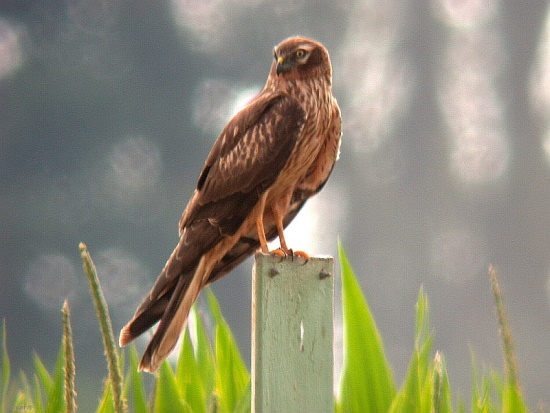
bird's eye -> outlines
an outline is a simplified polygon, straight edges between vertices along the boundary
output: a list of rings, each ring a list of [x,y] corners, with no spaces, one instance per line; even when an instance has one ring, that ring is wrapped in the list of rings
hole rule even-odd
[[[277,60],[278,59],[277,54],[278,53],[274,50],[273,54],[274,58],[274,60]]]
[[[298,49],[295,54],[296,58],[300,60],[305,58],[307,54],[307,51],[303,49]]]

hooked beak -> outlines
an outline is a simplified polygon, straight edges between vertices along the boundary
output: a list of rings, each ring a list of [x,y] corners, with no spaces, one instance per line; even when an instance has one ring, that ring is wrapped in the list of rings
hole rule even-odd
[[[287,72],[295,66],[290,62],[286,62],[283,57],[278,57],[277,61],[276,72],[278,76],[282,73]]]

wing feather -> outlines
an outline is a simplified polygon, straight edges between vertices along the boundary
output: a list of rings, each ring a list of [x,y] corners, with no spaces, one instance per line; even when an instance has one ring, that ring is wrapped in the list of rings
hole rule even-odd
[[[236,115],[225,127],[211,150],[199,179],[195,193],[187,207],[180,222],[180,231],[189,230],[198,222],[206,220],[219,229],[220,235],[232,235],[239,227],[255,205],[262,193],[272,185],[287,162],[302,131],[306,118],[306,114],[299,102],[289,96],[264,94],[260,96]]]

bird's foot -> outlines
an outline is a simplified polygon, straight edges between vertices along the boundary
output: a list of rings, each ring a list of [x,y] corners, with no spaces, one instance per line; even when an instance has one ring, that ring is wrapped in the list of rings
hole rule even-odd
[[[310,255],[304,251],[295,251],[291,253],[293,254],[292,255],[296,257],[300,257],[304,259],[306,263],[310,259]]]
[[[288,255],[289,255],[287,251],[283,250],[282,248],[278,248],[269,252],[271,254],[275,256],[278,256],[281,260],[281,261],[285,260]]]
[[[281,261],[289,257],[290,257],[293,261],[295,257],[299,257],[303,259],[305,262],[309,261],[310,257],[306,252],[302,251],[294,251],[291,249],[287,249],[280,248],[270,251],[271,252],[269,253],[277,256],[281,258]]]

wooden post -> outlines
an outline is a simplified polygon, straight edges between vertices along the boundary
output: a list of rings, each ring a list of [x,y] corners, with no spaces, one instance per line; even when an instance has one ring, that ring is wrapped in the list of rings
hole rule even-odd
[[[309,412],[321,413],[334,411],[333,379],[333,330],[334,266],[332,257],[313,257],[307,263],[300,257],[282,259],[274,255],[257,253],[255,257],[252,298],[252,413]]]

